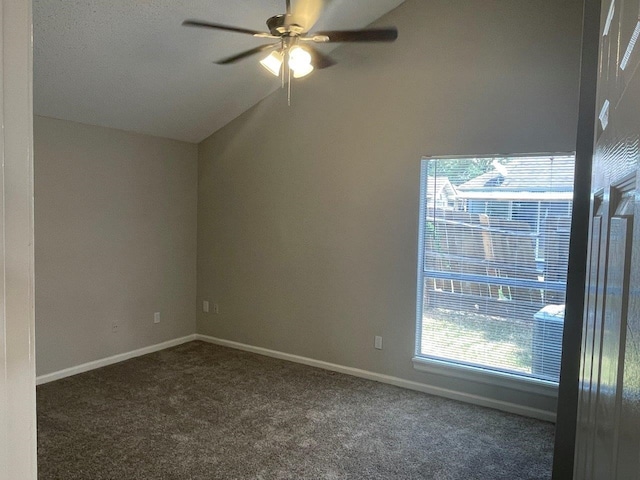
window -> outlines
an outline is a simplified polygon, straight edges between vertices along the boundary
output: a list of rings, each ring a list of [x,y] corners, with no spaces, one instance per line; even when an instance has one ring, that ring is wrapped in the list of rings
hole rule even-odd
[[[416,350],[414,361],[416,367],[447,373],[484,376],[528,383],[557,384],[559,376],[573,190],[574,156],[565,154],[475,158],[431,158],[422,160],[421,181]]]

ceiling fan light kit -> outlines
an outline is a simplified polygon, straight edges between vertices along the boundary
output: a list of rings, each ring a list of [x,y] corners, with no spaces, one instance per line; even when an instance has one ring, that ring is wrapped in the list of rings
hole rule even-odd
[[[301,66],[296,69],[292,69],[294,78],[301,78],[306,76],[311,73],[314,69],[314,68],[311,64],[307,64]]]
[[[282,75],[283,85],[286,77],[303,78],[316,69],[328,68],[336,63],[332,58],[316,49],[310,44],[317,43],[360,42],[394,42],[399,34],[395,27],[386,28],[336,31],[328,31],[309,33],[319,17],[323,7],[323,0],[297,0],[292,11],[291,0],[286,0],[286,13],[270,17],[266,22],[269,32],[264,32],[226,25],[197,20],[185,20],[182,25],[248,34],[260,39],[278,40],[276,43],[262,45],[229,57],[214,62],[221,65],[231,64],[243,59],[268,50],[273,50],[270,54],[260,60],[260,64],[275,76]],[[290,95],[290,81],[289,83],[289,99]],[[302,47],[299,43],[306,43]]]
[[[314,69],[312,62],[312,56],[307,50],[302,47],[297,46],[291,47],[285,45],[280,49],[271,53],[260,61],[260,64],[267,70],[275,76],[280,76],[282,69],[282,65],[286,62],[287,67],[291,69],[294,78],[301,78],[311,73]]]
[[[260,64],[271,73],[275,76],[279,76],[281,71],[282,64],[284,60],[284,56],[282,52],[278,51],[274,51],[260,61]]]
[[[305,76],[312,72],[314,68],[312,64],[312,58],[309,52],[302,47],[296,46],[290,48],[288,54],[288,61],[289,67],[293,72],[295,78],[300,78]]]

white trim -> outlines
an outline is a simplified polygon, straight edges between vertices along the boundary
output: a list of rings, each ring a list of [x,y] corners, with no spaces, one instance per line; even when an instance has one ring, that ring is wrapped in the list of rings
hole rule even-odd
[[[280,359],[350,375],[438,396],[508,412],[552,422],[556,421],[556,414],[553,412],[520,405],[512,403],[451,390],[373,372],[331,363],[282,352],[200,334],[195,334],[197,340]]]
[[[74,375],[117,363],[136,357],[159,351],[196,340],[254,353],[332,371],[393,385],[404,388],[490,408],[548,421],[555,422],[556,416],[554,412],[537,409],[499,400],[433,386],[400,378],[296,355],[200,334],[194,334],[178,338],[132,351],[119,354],[36,377],[36,384],[40,385]],[[542,391],[534,391],[545,395],[549,393]],[[479,381],[474,375],[473,380]],[[514,388],[510,383],[509,387]]]
[[[145,347],[132,351],[119,354],[105,358],[93,361],[36,377],[36,384],[40,385],[74,375],[117,363],[136,357],[152,353],[169,348],[196,340],[196,334],[190,335],[174,339],[157,344]]]
[[[418,370],[436,374],[459,378],[480,383],[531,393],[554,398],[558,397],[558,385],[552,382],[542,380],[534,378],[520,377],[516,375],[465,365],[458,365],[454,363],[415,356],[412,361],[415,369]]]
[[[32,63],[32,17],[30,0],[0,0],[0,310],[0,480],[37,480],[37,468],[35,369],[35,347],[33,218],[33,152]]]

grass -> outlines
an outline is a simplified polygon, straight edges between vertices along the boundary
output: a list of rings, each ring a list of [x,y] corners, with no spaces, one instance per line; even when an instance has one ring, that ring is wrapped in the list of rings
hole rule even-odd
[[[497,369],[525,373],[532,373],[532,347],[533,325],[532,321],[501,317],[466,311],[457,311],[439,308],[424,310],[421,354],[491,367]]]

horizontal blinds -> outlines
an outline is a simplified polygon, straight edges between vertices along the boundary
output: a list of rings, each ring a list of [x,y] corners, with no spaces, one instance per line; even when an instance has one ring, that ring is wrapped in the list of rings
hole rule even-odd
[[[418,327],[417,356],[557,382],[559,375],[573,187],[574,156],[530,156],[525,157],[425,159],[422,170],[421,243],[419,278]]]

